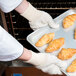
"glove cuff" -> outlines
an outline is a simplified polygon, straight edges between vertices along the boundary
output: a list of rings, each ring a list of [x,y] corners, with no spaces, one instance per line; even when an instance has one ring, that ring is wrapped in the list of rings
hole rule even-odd
[[[30,21],[34,21],[35,19],[41,15],[38,10],[29,3],[29,5],[27,9],[26,9],[24,13],[23,13],[20,15],[26,18],[26,19]]]
[[[24,62],[32,64],[36,66],[44,64],[46,60],[46,56],[42,53],[36,53],[32,51],[31,50],[32,55],[31,59],[27,61],[24,61]]]

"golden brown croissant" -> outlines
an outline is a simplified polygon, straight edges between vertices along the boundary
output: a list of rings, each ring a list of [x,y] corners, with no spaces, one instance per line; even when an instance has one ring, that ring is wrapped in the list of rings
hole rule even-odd
[[[71,14],[73,15],[69,15],[64,18],[63,22],[63,26],[64,28],[68,28],[73,25],[75,20],[76,20],[76,14]]]
[[[58,58],[62,60],[70,59],[76,52],[76,49],[68,48],[69,49],[62,48],[59,54],[58,53]]]
[[[35,45],[38,47],[40,47],[48,43],[52,40],[53,40],[53,39],[55,35],[54,33],[48,33],[50,34],[46,34],[41,37]]]
[[[57,50],[61,48],[61,47],[64,43],[64,38],[58,38],[60,39],[56,39],[50,42],[48,46],[45,51],[48,52],[52,52]]]
[[[76,21],[76,14],[72,14],[72,16]]]
[[[67,69],[67,72],[76,72],[76,58],[72,63]]]

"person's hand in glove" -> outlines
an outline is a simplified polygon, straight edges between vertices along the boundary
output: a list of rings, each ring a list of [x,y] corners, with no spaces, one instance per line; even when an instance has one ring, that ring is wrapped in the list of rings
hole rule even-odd
[[[47,12],[41,11],[36,9],[35,7],[32,6],[29,2],[26,2],[26,0],[23,1],[23,3],[19,7],[16,8],[16,11],[17,11],[24,17],[28,20],[29,20],[30,27],[32,28],[33,30],[35,30],[41,27],[48,26],[49,25],[50,27],[52,27],[52,28],[58,28],[60,26],[54,22],[54,20],[52,18]],[[25,9],[24,8],[25,8]],[[22,9],[22,10],[21,9]],[[24,10],[23,9],[24,9]],[[21,11],[20,11],[21,10]],[[23,12],[22,12],[23,11]]]
[[[61,74],[61,72],[59,68],[57,67],[59,67],[64,70],[66,69],[63,67],[67,65],[62,61],[57,58],[57,57],[52,55],[48,53],[36,53],[32,51],[28,50],[24,48],[23,47],[18,41],[9,34],[8,35],[8,31],[7,33],[1,26],[0,28],[0,41],[1,39],[0,46],[1,46],[0,49],[0,61],[9,61],[17,59],[17,58],[24,61],[24,62],[29,63],[34,65],[39,69],[40,69],[44,72],[46,72],[50,74]],[[6,39],[7,37],[7,41]],[[11,45],[10,43],[11,41]]]
[[[38,10],[35,8],[29,3],[29,4],[28,8],[24,11],[25,12],[21,14],[22,16],[29,20],[30,27],[34,30],[39,29],[37,28],[43,27],[48,25],[53,28],[58,28],[59,26],[59,25],[55,23],[51,16],[47,13],[43,11]]]
[[[60,71],[60,67],[61,69],[65,70],[64,66],[67,66],[67,64],[66,63],[58,59],[56,56],[47,53],[36,53],[30,50],[26,50],[25,48],[24,51],[26,55],[23,55],[23,57],[20,58],[21,60],[24,58],[24,61],[25,63],[30,63],[30,64],[33,64],[37,68],[43,71],[43,72],[49,73],[49,74],[60,74],[60,75],[63,73]],[[27,58],[27,61],[25,61],[25,57],[24,56],[27,56],[26,58]],[[23,58],[21,59],[21,58]],[[26,53],[27,53],[27,54]],[[28,55],[28,56],[27,55]],[[27,57],[28,57],[28,58]]]
[[[6,13],[10,12],[15,9],[15,10],[25,18],[28,20],[29,20],[30,26],[31,28],[35,30],[36,29],[40,28],[41,27],[48,26],[48,25],[53,28],[56,28],[60,26],[54,22],[51,16],[47,13],[43,11],[38,10],[34,7],[26,0],[0,0],[0,7],[2,11]]]

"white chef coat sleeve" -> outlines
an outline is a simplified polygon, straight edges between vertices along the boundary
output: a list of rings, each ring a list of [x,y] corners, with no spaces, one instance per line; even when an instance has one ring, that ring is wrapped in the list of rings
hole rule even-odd
[[[15,9],[23,0],[0,0],[0,7],[3,12],[7,13]]]
[[[0,61],[10,61],[16,59],[22,55],[23,51],[23,46],[14,38],[6,31],[0,26]]]

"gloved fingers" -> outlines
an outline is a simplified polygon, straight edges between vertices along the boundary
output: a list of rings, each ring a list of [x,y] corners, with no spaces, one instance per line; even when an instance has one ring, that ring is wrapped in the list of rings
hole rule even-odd
[[[53,28],[59,28],[59,24],[52,22],[54,21],[49,21],[49,26]]]
[[[41,21],[37,21],[39,22],[29,23],[31,28],[35,31],[36,30],[42,27],[47,26],[47,23],[42,23]]]
[[[35,30],[42,27],[50,25],[49,26],[53,28],[58,28],[59,26],[59,25],[55,23],[52,17],[47,13],[43,11],[40,11],[41,15],[41,16],[36,19],[36,20],[29,22],[30,26],[33,30]]]
[[[59,26],[59,24],[55,23],[52,17],[50,15],[48,18],[48,23],[50,27],[54,28],[58,28]]]
[[[59,68],[59,67],[54,64],[51,64],[51,65],[44,68],[42,68],[42,71],[47,73],[50,74],[57,74],[62,75],[62,73]]]
[[[59,24],[55,23],[53,19],[48,13],[44,12],[42,12],[43,14],[41,17],[41,19],[43,23],[48,23],[46,24],[53,28],[58,28],[59,26]]]
[[[76,72],[72,72],[74,73],[68,73],[69,76],[76,76]]]
[[[67,62],[59,60],[56,64],[58,66],[63,70],[65,71],[66,70],[68,66]]]

